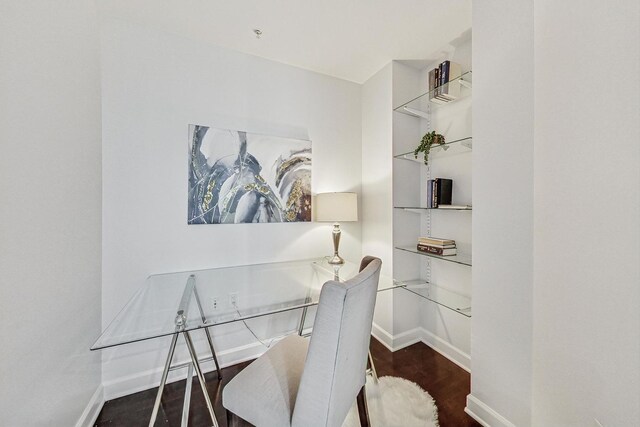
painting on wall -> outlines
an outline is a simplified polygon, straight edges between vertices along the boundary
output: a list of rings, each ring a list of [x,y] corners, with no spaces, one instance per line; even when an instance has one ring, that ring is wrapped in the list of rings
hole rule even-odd
[[[199,125],[189,125],[188,224],[220,224],[290,222],[311,222],[311,164],[312,160],[311,141],[264,135],[234,130],[220,129]]]

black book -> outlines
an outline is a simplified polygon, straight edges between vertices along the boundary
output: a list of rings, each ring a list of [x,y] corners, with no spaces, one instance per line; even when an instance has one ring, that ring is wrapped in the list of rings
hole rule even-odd
[[[436,90],[435,95],[436,99],[440,101],[448,102],[450,100],[443,96],[444,87],[442,86],[446,83],[445,78],[445,62],[449,62],[447,60],[439,65],[436,69],[437,72],[436,77],[436,81],[438,89]]]
[[[432,91],[435,89],[436,85],[436,71],[437,70],[433,69],[429,71],[429,87],[430,97],[433,97],[434,95]]]
[[[437,208],[441,205],[452,205],[452,179],[436,178],[427,182],[427,207],[432,208]]]
[[[441,85],[445,85],[449,82],[450,72],[450,62],[451,61],[447,60],[441,64],[442,69],[441,84]]]
[[[438,180],[434,178],[433,183],[432,193],[432,197],[433,203],[432,201],[433,208],[437,208],[438,206],[439,201],[438,192]]]

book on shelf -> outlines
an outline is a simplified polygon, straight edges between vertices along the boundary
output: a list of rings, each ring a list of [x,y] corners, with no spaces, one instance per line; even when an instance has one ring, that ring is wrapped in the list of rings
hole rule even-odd
[[[427,208],[437,208],[441,205],[451,205],[452,197],[452,185],[453,183],[451,179],[441,178],[435,178],[427,181]]]
[[[452,256],[457,254],[457,250],[455,246],[451,248],[445,248],[434,246],[417,244],[417,251],[443,256]]]
[[[440,75],[440,70],[438,66],[429,72],[429,91],[430,95],[429,97],[431,102],[437,103],[441,104],[446,102],[440,99],[439,100]]]
[[[440,90],[439,97],[446,99],[448,101],[456,100],[460,95],[460,83],[458,79],[461,75],[461,68],[459,64],[449,61],[443,61],[443,79]]]
[[[460,64],[446,60],[441,63],[435,68],[429,71],[429,83],[430,101],[437,103],[446,103],[456,99],[460,96],[460,83],[458,79],[462,74],[462,70]]]
[[[439,85],[436,84],[437,74],[437,69],[433,69],[429,71],[429,92],[431,93],[430,98],[434,98],[435,94],[431,92]]]
[[[439,72],[438,91],[437,98],[442,101],[446,103],[450,100],[444,93],[444,89],[449,80],[448,77],[448,61],[444,61],[438,66]]]
[[[418,242],[418,245],[421,246],[427,246],[440,249],[452,249],[456,248],[456,245],[454,244],[441,245],[429,244],[422,243]]]
[[[455,247],[455,240],[449,239],[443,239],[435,237],[419,237],[418,239],[418,243],[424,245],[428,245],[443,246],[454,245]]]

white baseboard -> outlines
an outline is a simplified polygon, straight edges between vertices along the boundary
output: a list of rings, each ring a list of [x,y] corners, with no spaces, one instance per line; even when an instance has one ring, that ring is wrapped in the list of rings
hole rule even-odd
[[[104,389],[102,385],[99,385],[84,410],[80,417],[76,423],[75,427],[92,427],[97,419],[105,401],[104,396]]]
[[[372,324],[372,335],[379,341],[389,350],[393,352],[422,341],[421,336],[422,335],[421,328],[415,328],[396,335],[391,334],[375,323]]]
[[[466,353],[439,337],[421,327],[419,327],[394,335],[391,334],[375,323],[374,322],[372,330],[372,335],[388,349],[393,352],[401,349],[418,342],[422,342],[436,351],[457,365],[469,372],[470,372],[470,356]]]
[[[163,367],[159,367],[110,381],[104,383],[104,399],[109,400],[128,395],[153,388],[158,386],[161,378]],[[218,352],[217,357],[221,368],[223,368],[257,358],[267,350],[259,342],[249,344]],[[170,371],[168,376],[167,383],[184,380],[186,373],[186,368]],[[201,365],[203,372],[207,373],[215,370],[213,362],[206,362]],[[176,365],[190,361],[191,360],[174,360],[172,363]]]
[[[443,339],[437,336],[423,328],[420,328],[422,333],[421,341],[460,367],[470,373],[471,360],[470,355],[464,352]]]
[[[467,397],[467,403],[465,408],[465,412],[483,426],[486,427],[514,427],[516,426],[486,404],[470,394]]]

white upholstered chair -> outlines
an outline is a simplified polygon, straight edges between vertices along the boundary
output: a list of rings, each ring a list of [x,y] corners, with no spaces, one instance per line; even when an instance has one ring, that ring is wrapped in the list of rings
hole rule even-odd
[[[223,390],[223,405],[227,411],[229,427],[234,414],[259,427],[341,427],[357,396],[361,425],[368,425],[364,392],[365,374],[375,302],[382,260],[372,257],[365,257],[362,261],[360,274],[345,282],[327,281],[322,288],[314,325],[310,340],[296,335],[285,338],[239,373]]]

